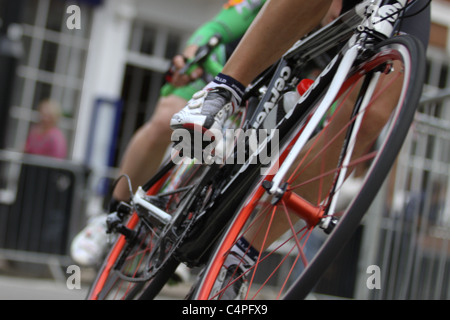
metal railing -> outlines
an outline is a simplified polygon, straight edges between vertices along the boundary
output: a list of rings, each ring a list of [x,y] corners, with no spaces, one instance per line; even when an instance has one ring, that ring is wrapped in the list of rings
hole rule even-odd
[[[88,175],[86,168],[82,165],[71,162],[44,157],[34,156],[4,150],[0,150],[0,258],[3,259],[48,265],[55,277],[60,277],[58,267],[70,264],[71,260],[69,254],[70,241],[83,225],[84,221],[86,184]]]
[[[364,236],[360,255],[358,279],[355,291],[355,299],[410,299],[433,300],[450,298],[450,89],[441,89],[424,95],[413,125],[395,166],[364,222]],[[379,267],[380,275],[380,288],[368,288],[367,281],[371,275],[367,268],[372,265]]]

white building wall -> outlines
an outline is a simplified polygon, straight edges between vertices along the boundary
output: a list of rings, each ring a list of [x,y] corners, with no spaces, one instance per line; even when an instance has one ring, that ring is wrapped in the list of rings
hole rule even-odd
[[[114,99],[118,99],[120,92],[123,76],[127,45],[130,33],[132,20],[134,17],[134,9],[130,1],[118,0],[107,0],[105,5],[97,9],[94,15],[91,39],[85,74],[84,84],[76,130],[73,153],[73,159],[76,161],[84,161],[86,154],[86,147],[89,142],[89,131],[94,104],[97,98]]]

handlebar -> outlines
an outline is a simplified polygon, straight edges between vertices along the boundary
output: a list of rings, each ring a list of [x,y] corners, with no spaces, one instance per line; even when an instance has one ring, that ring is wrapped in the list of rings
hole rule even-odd
[[[186,64],[178,73],[182,75],[185,74],[189,74],[193,72],[196,68],[200,66],[208,73],[215,75],[221,72],[223,65],[216,61],[209,58],[212,52],[221,42],[221,35],[214,35],[208,42],[208,43],[198,48],[195,55],[192,59],[188,60]],[[172,93],[177,87],[168,82],[163,85],[161,89],[161,96],[166,96]],[[171,76],[176,70],[172,66],[166,74],[166,79],[170,81]]]

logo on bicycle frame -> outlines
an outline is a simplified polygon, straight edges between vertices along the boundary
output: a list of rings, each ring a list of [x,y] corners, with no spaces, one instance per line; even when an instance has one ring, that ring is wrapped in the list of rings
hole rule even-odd
[[[215,163],[218,164],[262,164],[261,174],[268,174],[268,172],[274,172],[278,169],[279,143],[279,133],[277,129],[251,129],[247,130],[237,129],[233,129],[219,130],[211,129],[203,133],[199,131],[192,132],[185,129],[176,129],[172,134],[171,140],[176,143],[171,152],[172,161],[176,164],[190,164],[194,158],[197,163],[210,165]]]
[[[281,70],[279,78],[275,82],[273,87],[271,91],[271,95],[268,101],[264,103],[264,109],[259,113],[253,126],[255,128],[259,127],[263,122],[274,107],[278,100],[280,96],[280,92],[285,88],[286,82],[290,79],[292,71],[290,67],[286,66]]]

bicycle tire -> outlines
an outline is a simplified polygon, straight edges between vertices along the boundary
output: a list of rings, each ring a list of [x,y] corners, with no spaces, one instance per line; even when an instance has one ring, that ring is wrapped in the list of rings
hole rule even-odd
[[[386,40],[377,45],[371,54],[352,69],[340,91],[338,103],[329,105],[330,113],[306,145],[311,147],[302,160],[298,159],[288,177],[284,194],[275,199],[266,192],[267,184],[262,183],[248,195],[215,248],[195,287],[191,299],[218,299],[230,294],[239,298],[264,299],[304,299],[312,290],[331,263],[353,234],[389,172],[410,127],[421,94],[425,69],[423,47],[417,39],[407,34]],[[243,269],[236,273],[244,262],[235,263],[235,268],[223,267],[229,252],[243,234],[256,233],[250,230],[264,227],[263,235],[246,240],[253,245],[259,237],[266,237],[262,242],[264,247],[268,246],[267,237],[270,233],[265,221],[271,222],[277,213],[283,214],[288,226],[283,238],[275,245],[271,243],[272,252],[259,253],[256,263],[247,270]],[[394,87],[394,80],[398,80],[402,90],[389,119],[379,118],[373,105],[380,105],[371,100],[365,101],[365,97],[380,99],[384,97],[379,90]],[[363,171],[364,177],[351,194],[351,199],[346,200],[343,209],[329,211],[339,196],[343,197],[343,189],[351,184],[350,172],[354,175],[355,167],[368,166]],[[355,148],[349,145],[352,140],[349,135],[354,129],[365,129],[364,138],[370,133],[377,134],[376,139],[367,140],[365,144],[360,144],[362,135],[353,136],[358,143]],[[357,99],[348,99],[356,102],[360,109],[352,107],[356,112],[349,117],[349,110],[341,100],[351,96],[351,90],[358,88]],[[358,127],[355,123],[357,119],[385,120],[385,124]],[[288,208],[297,210],[296,217],[300,216],[299,228],[292,223]],[[330,153],[338,158],[327,158],[323,147],[336,148],[338,143],[340,152]],[[280,159],[280,164],[297,138],[297,133],[285,147]],[[334,123],[340,124],[344,114],[351,120],[337,132]],[[333,217],[331,224],[323,227],[331,234],[325,235],[317,226],[324,221],[328,221]],[[306,177],[313,164],[319,164],[316,177]],[[346,178],[342,184],[336,186],[338,173],[344,170],[350,171],[342,174]],[[280,281],[272,279],[282,268],[288,274]],[[345,151],[354,152],[350,161],[344,169]],[[316,109],[312,108],[304,117],[304,125]],[[302,198],[294,190],[302,188],[306,196]],[[228,286],[238,282],[242,285],[239,290]],[[401,73],[391,69],[398,64],[402,65]],[[327,161],[334,163],[335,169],[326,168]],[[378,85],[373,85],[377,81],[393,81]],[[383,73],[378,79],[372,75]],[[308,249],[312,250],[313,256],[309,257]],[[275,285],[279,286],[277,291],[272,290]],[[227,276],[232,280],[225,284]],[[303,126],[296,131],[301,134]],[[270,181],[271,176],[267,176],[265,180]],[[320,242],[320,249],[314,248]],[[305,265],[300,267],[299,260]]]

